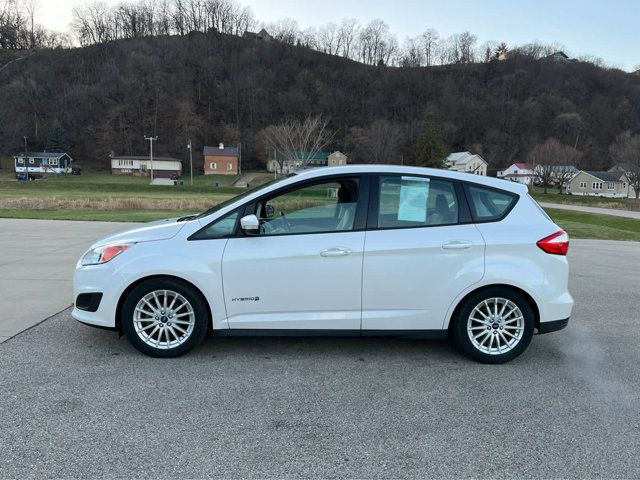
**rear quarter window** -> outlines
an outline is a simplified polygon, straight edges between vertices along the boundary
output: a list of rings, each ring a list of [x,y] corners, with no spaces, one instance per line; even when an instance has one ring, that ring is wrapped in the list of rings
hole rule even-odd
[[[518,196],[510,192],[468,184],[465,186],[474,221],[479,222],[497,221],[505,217],[516,203]]]

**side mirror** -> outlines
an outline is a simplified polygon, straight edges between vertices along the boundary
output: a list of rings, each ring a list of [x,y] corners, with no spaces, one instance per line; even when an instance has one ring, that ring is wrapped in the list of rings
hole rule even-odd
[[[248,233],[259,233],[260,224],[259,220],[256,215],[251,214],[241,218],[240,222],[242,230]]]
[[[269,219],[274,217],[275,211],[274,206],[268,203],[265,206],[265,218],[267,218]]]

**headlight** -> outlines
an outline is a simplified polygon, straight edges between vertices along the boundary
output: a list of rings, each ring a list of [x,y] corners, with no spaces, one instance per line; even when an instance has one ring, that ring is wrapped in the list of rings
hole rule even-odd
[[[102,264],[108,262],[132,246],[134,244],[118,244],[116,245],[106,245],[92,249],[84,255],[81,261],[81,265],[84,266]]]

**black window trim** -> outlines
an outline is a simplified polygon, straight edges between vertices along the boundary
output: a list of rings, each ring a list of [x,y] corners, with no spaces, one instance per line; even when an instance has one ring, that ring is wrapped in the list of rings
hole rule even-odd
[[[453,178],[430,175],[391,172],[374,174],[370,185],[369,206],[370,206],[368,215],[367,230],[398,230],[424,228],[431,228],[451,226],[464,225],[473,223],[471,215],[470,206],[467,201],[461,181]],[[431,180],[448,182],[453,185],[458,205],[458,222],[434,225],[415,225],[405,226],[383,227],[378,226],[379,203],[380,181],[381,177],[406,177],[427,178]]]
[[[366,231],[369,196],[371,173],[356,173],[348,174],[344,173],[313,178],[281,187],[273,191],[267,192],[227,213],[223,216],[212,221],[189,237],[188,240],[211,240],[237,238],[259,238],[304,235],[314,235],[344,233]],[[353,228],[349,230],[314,232],[298,232],[281,234],[259,235],[246,234],[240,227],[240,219],[246,215],[255,214],[257,204],[267,199],[271,199],[302,188],[342,180],[354,180],[358,180],[358,199]],[[213,224],[236,212],[240,212],[232,234],[223,236],[207,237],[200,237],[199,234]]]
[[[464,193],[466,197],[469,210],[474,224],[479,224],[500,222],[506,218],[520,200],[521,196],[517,193],[495,187],[494,187],[473,182],[467,182],[463,182],[464,188]],[[498,217],[484,220],[478,219],[475,213],[475,209],[471,207],[474,205],[471,194],[469,191],[469,187],[473,187],[493,191],[510,196],[514,199],[510,206]]]

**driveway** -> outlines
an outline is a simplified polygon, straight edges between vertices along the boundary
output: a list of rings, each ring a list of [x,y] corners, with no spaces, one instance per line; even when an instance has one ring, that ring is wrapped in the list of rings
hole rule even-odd
[[[593,207],[568,204],[561,204],[544,202],[540,202],[540,205],[545,208],[551,208],[555,209],[568,210],[590,213],[609,215],[640,220],[640,211],[632,211],[628,210]]]
[[[571,289],[578,303],[567,330],[535,337],[528,351],[511,363],[497,366],[479,365],[459,356],[448,342],[372,339],[208,338],[199,349],[180,359],[162,360],[141,356],[118,334],[83,326],[72,320],[67,310],[0,345],[0,477],[23,478],[61,477],[256,478],[416,477],[479,478],[637,478],[640,471],[640,313],[638,309],[637,267],[640,261],[640,243],[573,240],[570,255],[572,264]]]
[[[127,228],[129,224],[117,223],[7,219],[0,218],[0,292],[0,309],[3,313],[0,317],[0,343],[22,331],[29,328],[72,304],[72,280],[75,264],[78,259],[94,241],[107,235]]]

